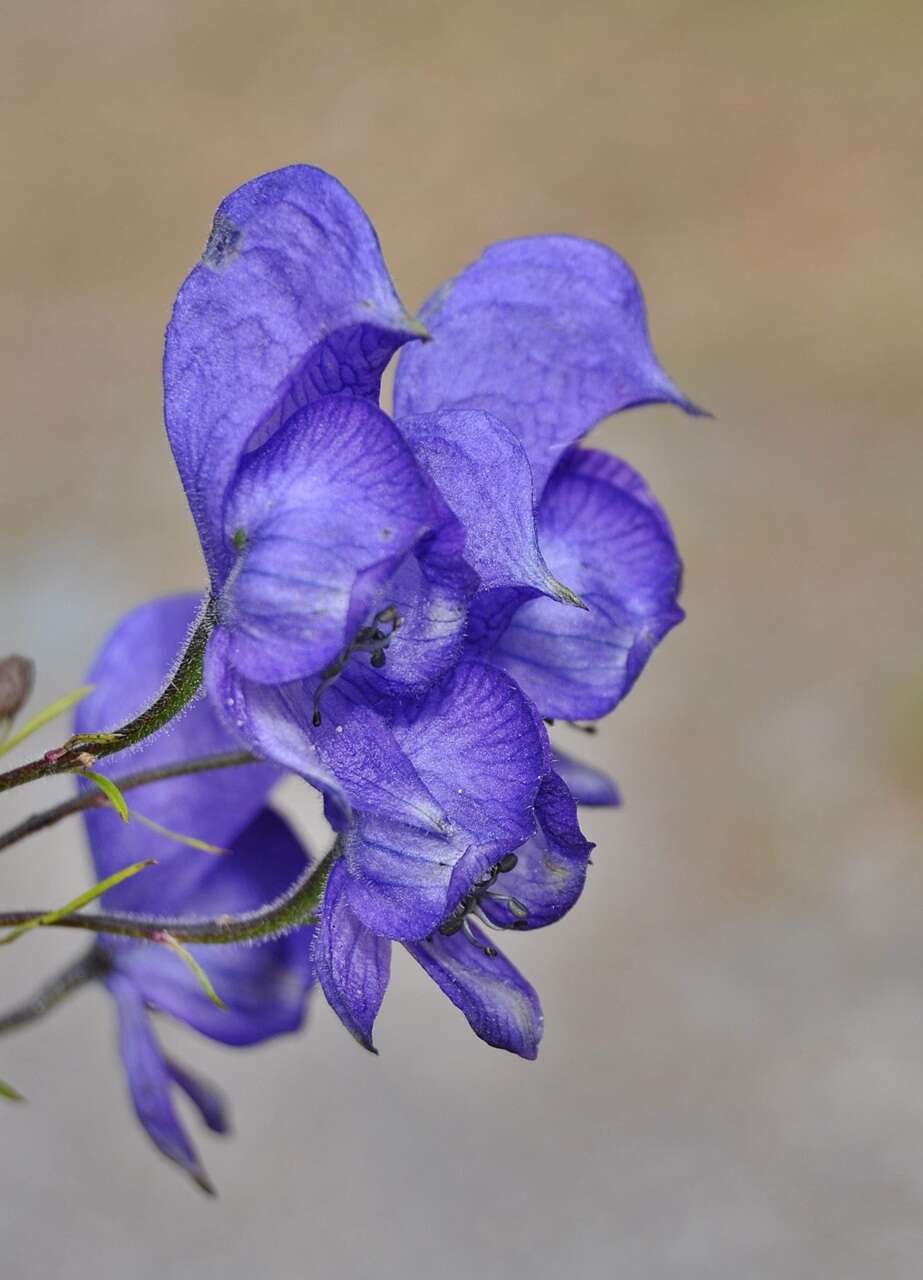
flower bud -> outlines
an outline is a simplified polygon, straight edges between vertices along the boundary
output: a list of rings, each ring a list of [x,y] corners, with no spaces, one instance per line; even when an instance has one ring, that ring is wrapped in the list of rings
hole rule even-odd
[[[31,694],[34,682],[35,668],[33,661],[18,655],[12,655],[0,660],[0,720],[11,719],[16,716]]]

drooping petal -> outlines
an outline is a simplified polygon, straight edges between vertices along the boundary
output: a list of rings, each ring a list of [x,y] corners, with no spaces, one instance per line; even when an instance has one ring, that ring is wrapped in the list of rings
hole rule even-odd
[[[330,1005],[353,1036],[366,1048],[373,1052],[372,1029],[389,980],[391,942],[378,936],[361,923],[349,907],[345,892],[348,882],[348,874],[344,861],[335,862],[326,884],[320,922],[314,931],[312,956],[319,982]]]
[[[358,916],[376,932],[402,939],[425,936],[449,913],[471,880],[525,840],[534,828],[533,803],[544,768],[544,741],[532,708],[514,683],[488,664],[467,660],[418,704],[396,706],[392,714],[392,734],[428,791],[442,807],[448,821],[441,832],[426,832],[369,812],[358,814],[356,825],[345,841],[345,855],[350,870],[349,901]]]
[[[267,442],[244,459],[229,496],[225,517],[226,540],[244,547],[219,602],[221,621],[231,634],[227,657],[242,674],[259,682],[282,682],[319,672],[346,647],[356,630],[368,620],[382,587],[434,518],[428,486],[403,438],[385,414],[365,400],[339,396],[317,400],[288,420]]]
[[[263,175],[234,190],[219,206],[202,259],[180,288],[167,332],[164,365],[165,411],[168,435],[215,584],[222,581],[231,560],[223,539],[223,508],[227,491],[243,451],[315,397],[342,392],[377,399],[381,373],[394,351],[422,331],[407,317],[385,267],[375,232],[361,208],[340,183],[319,169],[298,164]]]
[[[479,947],[487,946],[487,940],[476,926],[471,927],[479,946],[474,945],[460,932],[445,936],[437,932],[423,941],[405,944],[410,952],[453,1003],[460,1009],[477,1035],[491,1045],[533,1060],[536,1056],[543,1029],[542,1011],[536,992],[511,963],[499,952],[488,956]]]
[[[425,303],[420,315],[433,339],[429,344],[406,350],[400,358],[394,387],[397,418],[449,409],[479,409],[493,414],[520,435],[532,466],[537,496],[560,455],[603,418],[622,409],[653,402],[674,403],[691,415],[702,412],[677,390],[660,367],[650,346],[643,297],[634,273],[619,256],[602,245],[566,235],[516,239],[494,245]]]
[[[259,945],[190,946],[227,1008],[219,1009],[210,1001],[182,961],[169,948],[131,942],[112,948],[114,962],[148,1004],[184,1022],[205,1035],[227,1044],[244,1045],[298,1030],[303,1023],[306,994],[313,976],[310,960],[310,930],[302,929]],[[268,904],[290,888],[307,867],[307,858],[295,834],[279,816],[266,808],[235,841],[231,853],[211,860],[209,869],[183,907],[184,916],[239,915]]]
[[[105,730],[125,721],[149,704],[164,685],[198,612],[199,600],[186,594],[152,602],[133,610],[110,632],[88,676],[95,689],[76,711],[75,726],[78,732]],[[100,879],[142,858],[155,858],[159,864],[125,881],[106,895],[106,906],[118,910],[143,910],[155,903],[164,914],[183,909],[212,865],[212,857],[172,841],[134,820],[126,824],[110,809],[93,809],[84,814],[96,873]],[[271,765],[252,764],[156,782],[125,796],[131,808],[173,831],[226,848],[263,807],[266,795],[279,776],[279,770]],[[98,762],[94,769],[113,777],[172,762],[241,749],[239,744],[224,727],[206,697],[196,699],[170,727],[129,754],[117,754]]]
[[[507,586],[524,586],[571,604],[576,603],[571,593],[553,578],[543,558],[537,541],[531,468],[523,446],[513,431],[489,414],[475,411],[449,411],[402,419],[397,426],[412,445],[417,460],[434,481],[446,503],[465,529],[464,557],[479,576],[482,589]]]
[[[556,748],[553,754],[555,769],[567,786],[577,804],[585,806],[620,806],[621,796],[616,783],[603,771],[569,756]]]
[[[187,1095],[196,1107],[207,1127],[212,1131],[219,1134],[229,1133],[230,1121],[224,1098],[215,1087],[201,1077],[191,1072],[172,1059],[164,1058],[167,1068],[173,1080]]]
[[[481,906],[491,920],[502,926],[529,929],[543,927],[557,921],[574,905],[582,890],[593,845],[584,838],[577,819],[576,804],[566,785],[558,775],[551,773],[543,781],[536,798],[535,810],[539,825],[538,832],[516,850],[516,866],[497,877],[491,896],[482,898]]]
[[[359,919],[377,934],[396,939],[417,938],[425,935],[441,921],[448,911],[449,889],[454,867],[470,849],[470,834],[453,828],[446,836],[424,831],[401,822],[359,813],[355,823],[343,836],[343,853],[350,875],[346,894],[351,908]]]
[[[116,973],[107,978],[107,987],[115,998],[119,1019],[119,1038],[120,1050],[132,1100],[139,1120],[153,1142],[166,1157],[180,1165],[204,1190],[211,1192],[212,1188],[203,1166],[177,1116],[171,1094],[175,1077],[156,1040],[142,1000],[129,981]]]
[[[575,450],[562,461],[549,482],[539,508],[540,543],[553,573],[573,586],[589,608],[585,611],[566,609],[543,598],[522,603],[491,651],[491,659],[514,677],[546,718],[593,719],[606,714],[628,693],[657,644],[684,616],[676,601],[681,582],[681,563],[663,513],[603,472],[592,474],[580,450]]]

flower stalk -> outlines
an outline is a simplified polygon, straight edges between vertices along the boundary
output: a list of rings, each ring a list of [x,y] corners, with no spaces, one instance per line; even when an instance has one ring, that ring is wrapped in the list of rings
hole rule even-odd
[[[281,897],[255,910],[236,916],[227,915],[214,918],[189,918],[147,917],[132,913],[76,913],[58,918],[40,927],[59,927],[84,930],[121,937],[158,942],[167,934],[176,942],[195,945],[257,942],[279,937],[312,922],[313,914],[320,902],[328,875],[339,853],[338,843],[334,845],[322,861],[299,877]],[[0,912],[0,927],[20,927],[50,913],[46,910]]]
[[[258,762],[259,758],[251,752],[242,750],[203,756],[143,770],[112,779],[122,793],[172,778],[209,772]],[[45,810],[33,814],[6,832],[0,834],[0,851],[8,848],[22,840],[74,814],[98,808],[108,807],[109,802],[101,791],[95,789],[85,791]]]
[[[78,734],[39,758],[0,775],[0,793],[42,778],[72,772],[89,766],[99,759],[135,745],[160,730],[179,714],[198,693],[202,683],[205,651],[209,637],[216,623],[215,603],[210,597],[206,602],[186,647],[164,689],[149,707],[117,729],[105,732]]]

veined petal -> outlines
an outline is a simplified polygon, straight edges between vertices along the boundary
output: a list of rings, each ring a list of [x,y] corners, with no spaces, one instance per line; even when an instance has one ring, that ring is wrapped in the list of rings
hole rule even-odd
[[[604,472],[593,475],[581,450],[575,450],[564,458],[549,482],[539,508],[539,538],[548,563],[557,576],[571,584],[588,606],[587,612],[565,609],[543,598],[522,603],[491,652],[491,658],[512,675],[546,718],[593,719],[606,714],[628,693],[657,644],[684,616],[676,601],[681,581],[681,564],[664,514],[653,504]]]
[[[345,863],[340,860],[335,863],[326,883],[319,925],[314,931],[312,956],[319,982],[330,1005],[353,1036],[366,1048],[374,1052],[372,1029],[389,980],[391,942],[375,934],[360,922],[350,908],[345,890],[349,879]]]
[[[536,1058],[543,1029],[542,1011],[536,992],[511,963],[498,951],[489,956],[459,933],[445,936],[436,932],[429,939],[404,945],[448,997],[465,1016],[476,1034],[490,1045],[507,1050],[527,1059]],[[472,932],[480,947],[486,946],[486,938],[476,926],[472,926]]]
[[[585,806],[620,806],[621,797],[616,783],[603,771],[569,756],[555,747],[553,755],[555,769],[567,786],[577,804]]]
[[[577,603],[571,592],[555,580],[544,561],[537,541],[531,467],[521,442],[511,430],[490,414],[474,411],[448,411],[401,419],[397,426],[411,444],[418,462],[427,471],[464,530],[464,557],[479,576],[482,588],[523,586],[568,603]]]
[[[342,393],[377,399],[381,373],[395,350],[424,331],[405,314],[384,263],[375,232],[360,206],[339,182],[319,169],[298,164],[263,175],[234,190],[219,206],[202,259],[180,288],[167,331],[164,364],[165,413],[168,435],[215,584],[222,581],[232,560],[223,538],[223,509],[227,491],[244,450],[265,437],[295,411],[319,396]]]
[[[350,903],[358,916],[376,932],[402,939],[425,936],[446,916],[467,889],[467,883],[529,837],[534,827],[533,803],[544,768],[544,740],[529,704],[513,681],[488,664],[466,660],[417,704],[395,706],[391,720],[394,738],[448,819],[441,832],[410,830],[405,823],[389,821],[380,813],[360,813],[344,847],[352,878],[349,889]]]
[[[232,1045],[250,1044],[301,1028],[306,994],[313,977],[310,959],[310,929],[303,929],[261,944],[190,947],[227,1007],[219,1010],[208,998],[187,968],[165,947],[129,942],[109,947],[118,971],[127,976],[146,1003],[184,1022],[208,1037]],[[279,816],[267,809],[236,839],[229,854],[211,861],[194,894],[184,903],[183,912],[191,916],[239,915],[273,902],[294,883],[307,867],[306,855],[294,833]]]
[[[230,635],[228,658],[246,678],[263,682],[282,682],[319,672],[344,649],[357,628],[366,622],[383,586],[434,518],[428,487],[405,441],[387,416],[367,401],[341,396],[317,400],[288,420],[268,441],[243,460],[228,500],[224,523],[227,540],[244,548],[219,601],[221,620]]]
[[[88,677],[95,689],[77,709],[74,726],[78,732],[100,731],[122,723],[149,704],[163,687],[200,607],[197,596],[184,595],[151,602],[132,611],[117,624],[105,641]],[[155,902],[161,911],[183,910],[214,861],[136,822],[125,823],[110,809],[91,809],[84,815],[96,873],[100,880],[140,859],[155,858],[159,864],[113,888],[104,898],[108,909],[143,910]],[[250,764],[240,767],[174,778],[147,786],[131,799],[138,812],[169,829],[225,848],[256,817],[280,771],[271,765]],[[96,770],[112,777],[163,764],[237,749],[239,745],[218,719],[208,698],[196,699],[165,732],[148,739],[129,755],[118,754],[97,762]]]
[[[428,830],[440,831],[447,825],[443,809],[422,781],[382,715],[347,698],[348,682],[339,682],[324,692],[320,725],[313,725],[315,687],[303,680],[273,687],[246,680],[224,662],[219,644],[206,654],[206,684],[231,726],[253,750],[301,776],[333,799],[346,815],[354,808],[387,815]]]
[[[491,920],[504,927],[532,929],[546,926],[558,920],[573,906],[583,889],[589,857],[594,846],[584,838],[579,828],[575,800],[558,774],[551,773],[543,780],[536,799],[535,810],[539,825],[537,833],[516,850],[516,866],[498,877],[493,890],[494,896],[484,896],[480,905]],[[514,912],[508,904],[511,898],[518,908]],[[520,914],[519,907],[525,908],[526,915]]]
[[[368,814],[360,814],[343,838],[344,860],[350,874],[346,894],[351,910],[363,923],[377,934],[398,940],[424,936],[434,929],[447,913],[453,869],[470,850],[470,833],[453,828],[443,836],[401,822]]]
[[[420,314],[433,340],[425,346],[406,350],[400,358],[395,385],[396,417],[401,418],[447,409],[479,409],[493,414],[520,435],[532,467],[537,497],[559,456],[603,418],[622,409],[653,402],[671,402],[691,414],[703,413],[669,381],[650,348],[643,296],[633,272],[616,253],[597,243],[569,236],[542,236],[497,243],[428,300]]]
[[[106,985],[115,999],[119,1018],[119,1036],[120,1050],[132,1100],[139,1120],[150,1138],[165,1156],[180,1165],[205,1191],[212,1191],[211,1185],[197,1154],[179,1120],[174,1107],[171,1093],[175,1078],[156,1040],[142,1000],[129,981],[115,973],[107,979]]]

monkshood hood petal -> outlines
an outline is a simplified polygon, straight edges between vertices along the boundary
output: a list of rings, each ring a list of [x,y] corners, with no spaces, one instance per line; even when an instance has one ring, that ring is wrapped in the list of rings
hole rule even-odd
[[[438,515],[428,484],[405,441],[386,415],[367,401],[343,396],[320,399],[294,414],[269,440],[242,460],[227,502],[224,519],[225,542],[236,547],[238,557],[217,601],[218,624],[229,633],[226,658],[244,677],[261,682],[283,682],[324,670],[371,619],[386,584]]]
[[[234,190],[219,206],[202,258],[180,288],[167,331],[164,361],[165,419],[171,446],[200,536],[214,586],[224,581],[234,555],[224,539],[224,507],[228,491],[244,451],[261,442],[298,409],[319,396],[342,393],[377,400],[382,371],[397,348],[424,332],[405,312],[388,274],[374,229],[356,201],[336,179],[316,168],[298,164],[263,175]]]
[[[626,464],[589,450],[573,449],[562,459],[547,485],[538,509],[539,541],[546,559],[556,576],[569,583],[587,605],[586,611],[563,610],[544,598],[525,600],[512,589],[490,593],[472,602],[469,634],[475,651],[501,666],[517,681],[545,717],[577,720],[598,718],[611,710],[629,691],[658,643],[684,616],[677,602],[683,569],[665,516],[640,478]]]
[[[399,359],[395,384],[395,413],[400,418],[448,409],[476,409],[489,412],[518,433],[531,463],[538,497],[560,455],[603,418],[618,411],[647,403],[672,403],[694,416],[704,413],[674,386],[656,360],[649,340],[643,296],[635,276],[623,259],[601,244],[569,236],[540,236],[497,243],[429,299],[419,314],[433,342],[404,351]]]

